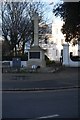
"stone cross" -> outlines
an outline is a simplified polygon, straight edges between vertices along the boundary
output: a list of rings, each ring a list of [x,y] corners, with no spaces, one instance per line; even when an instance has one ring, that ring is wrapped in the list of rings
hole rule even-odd
[[[37,13],[35,13],[33,14],[34,26],[34,46],[38,46],[39,45],[38,34],[38,23],[39,17]]]

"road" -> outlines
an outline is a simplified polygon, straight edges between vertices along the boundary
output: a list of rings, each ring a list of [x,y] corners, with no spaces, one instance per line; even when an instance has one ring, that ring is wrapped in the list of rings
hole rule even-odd
[[[75,89],[58,90],[50,91],[27,91],[5,91],[3,92],[2,107],[3,118],[77,118],[78,116],[78,90],[77,88]]]
[[[20,80],[15,80],[3,81],[2,85],[2,89],[5,90],[26,90],[41,89],[55,89],[68,88],[77,87],[78,85],[78,80],[76,79],[71,79],[73,78],[69,79],[65,80],[67,79],[59,79],[61,78],[55,79],[53,78],[52,80],[48,79],[50,80],[42,80],[38,81],[40,80],[36,81],[35,80],[33,81],[22,80],[18,81]]]
[[[3,90],[18,89],[26,89],[30,88],[28,89],[32,88],[30,89],[35,88],[54,88],[65,87],[69,86],[70,87],[74,86],[78,86],[79,81],[78,78],[78,72],[77,68],[65,68],[67,69],[63,69],[62,71],[55,73],[29,73],[23,74],[17,73],[19,74],[15,73],[11,74],[12,73],[8,74],[10,73],[6,73],[2,75],[2,88]]]

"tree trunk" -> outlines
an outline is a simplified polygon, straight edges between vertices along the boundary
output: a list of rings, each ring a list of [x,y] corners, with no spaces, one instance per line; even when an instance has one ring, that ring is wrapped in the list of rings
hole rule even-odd
[[[14,51],[14,56],[18,55],[17,54],[17,51],[16,46],[15,44]]]
[[[24,54],[25,42],[23,42],[22,50],[22,54]]]

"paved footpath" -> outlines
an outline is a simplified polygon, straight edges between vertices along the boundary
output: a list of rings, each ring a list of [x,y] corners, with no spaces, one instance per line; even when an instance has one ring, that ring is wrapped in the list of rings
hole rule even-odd
[[[61,89],[74,88],[79,87],[79,72],[80,68],[64,68],[60,70],[55,72],[56,73],[39,73],[41,72],[37,73],[23,73],[25,74],[21,73],[22,74],[18,73],[6,73],[2,75],[2,90],[21,90],[25,91],[26,89],[26,91],[31,90],[46,90]]]

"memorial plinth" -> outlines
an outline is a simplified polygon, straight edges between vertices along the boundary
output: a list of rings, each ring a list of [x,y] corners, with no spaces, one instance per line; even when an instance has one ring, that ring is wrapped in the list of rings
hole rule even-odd
[[[39,19],[38,14],[34,14],[33,21],[34,19],[34,46],[31,46],[31,47],[28,53],[28,62],[27,63],[28,67],[32,67],[30,66],[34,65],[42,67],[45,67],[46,66],[45,57],[44,51],[45,52],[39,45],[38,34],[38,21]]]

